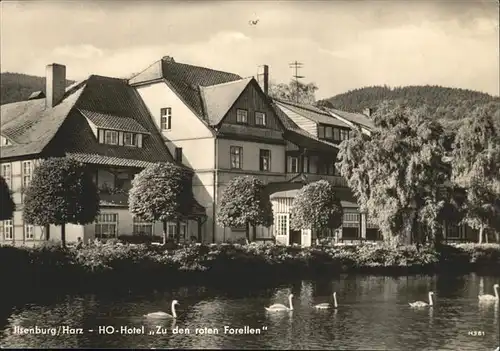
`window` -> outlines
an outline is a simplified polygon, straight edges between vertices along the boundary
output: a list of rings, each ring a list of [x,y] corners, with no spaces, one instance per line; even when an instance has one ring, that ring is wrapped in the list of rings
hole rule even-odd
[[[12,145],[12,144],[9,139],[5,138],[6,137],[1,137],[0,140],[1,138],[0,142],[0,146],[5,146]]]
[[[340,132],[340,140],[348,140],[349,138],[349,130],[343,129],[341,129]]]
[[[118,214],[112,213],[105,213],[99,215],[96,222],[95,227],[95,237],[103,239],[110,238],[115,238],[117,235],[118,218]]]
[[[332,127],[328,126],[326,127],[325,128],[325,139],[331,140],[333,138],[332,131]]]
[[[237,109],[237,114],[236,121],[237,123],[246,124],[248,123],[248,111],[243,109]]]
[[[12,220],[3,220],[5,221],[0,221],[0,233],[1,237],[5,240],[13,240],[14,234],[14,229],[13,225]]]
[[[309,173],[309,162],[308,157],[304,156],[303,159],[303,173]]]
[[[1,174],[5,180],[9,188],[12,188],[11,181],[12,177],[11,170],[11,164],[9,163],[5,164],[2,164],[0,171],[1,171]]]
[[[319,127],[318,125],[318,138],[323,139],[325,138],[325,126],[320,125]]]
[[[266,126],[266,114],[261,112],[255,112],[255,124],[259,126]]]
[[[123,144],[126,146],[136,146],[136,135],[132,133],[126,132],[124,132],[123,137]]]
[[[263,171],[270,171],[271,154],[270,150],[268,150],[260,149],[260,170]]]
[[[334,128],[334,132],[333,139],[335,141],[340,141],[340,130],[338,128]]]
[[[360,218],[360,214],[355,212],[346,212],[348,213],[344,213],[343,217],[342,232],[342,237],[347,239],[351,238],[351,239],[360,237],[359,236],[359,230],[360,224],[359,222]]]
[[[462,228],[463,230],[462,226],[450,223],[447,223],[446,228],[446,238],[460,238],[461,235],[460,234]]]
[[[175,150],[175,160],[180,163],[182,163],[182,148],[180,148],[176,147]]]
[[[33,225],[27,224],[25,222],[24,227],[24,238],[27,240],[33,240],[34,238],[34,229]]]
[[[298,173],[299,171],[299,161],[298,157],[292,156],[288,156],[288,168],[288,172],[291,173]]]
[[[146,221],[142,219],[139,217],[134,217],[133,220],[133,234],[136,235],[145,235],[152,236],[154,231],[153,232],[154,225],[153,227],[153,222]]]
[[[238,146],[231,146],[230,149],[230,158],[231,168],[234,169],[240,169],[242,168],[242,164],[243,148]]]
[[[117,145],[118,143],[118,132],[116,131],[106,130],[105,133],[105,143],[108,144],[113,145]]]
[[[32,175],[32,162],[30,161],[23,161],[22,164],[22,187],[24,188],[28,187],[31,181]]]
[[[177,223],[175,222],[169,222],[167,225],[167,236],[171,238],[175,238],[177,234]],[[185,222],[179,222],[179,238],[185,238],[187,233],[187,223]]]
[[[172,117],[171,108],[169,107],[167,108],[162,108],[161,111],[161,120],[160,122],[162,131],[169,130],[171,129],[171,115]]]

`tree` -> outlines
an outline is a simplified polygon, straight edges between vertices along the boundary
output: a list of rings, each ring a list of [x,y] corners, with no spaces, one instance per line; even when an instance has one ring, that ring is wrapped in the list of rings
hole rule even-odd
[[[62,246],[66,245],[65,224],[70,223],[84,225],[94,222],[96,217],[99,213],[99,197],[97,188],[85,166],[74,160],[66,158],[52,158],[44,161],[35,169],[31,183],[25,192],[24,209],[23,213],[24,219],[29,224],[47,227],[51,224],[61,226],[61,236]]]
[[[479,230],[479,242],[482,243],[486,228],[496,232],[497,238],[500,231],[500,130],[499,126],[500,114],[500,103],[493,102],[479,106],[475,109],[470,117],[465,121],[458,131],[456,136],[452,154],[453,182],[466,190],[465,211],[464,222],[473,228]]]
[[[444,163],[443,130],[441,124],[431,118],[426,108],[414,109],[408,108],[403,105],[385,102],[377,110],[374,116],[375,127],[371,137],[358,133],[351,139],[344,141],[340,146],[337,165],[339,166],[342,176],[346,178],[349,186],[358,199],[361,211],[366,212],[393,244],[409,243],[418,224],[425,226],[435,239],[439,239],[440,220],[447,204],[446,192],[440,191],[449,177],[449,167]]]
[[[333,230],[341,227],[343,216],[343,211],[340,200],[336,196],[333,184],[325,180],[321,180],[308,184],[300,189],[292,204],[290,218],[290,225],[294,230],[308,229],[315,230],[318,234],[323,232],[327,229]]]
[[[129,193],[129,208],[130,212],[146,221],[162,221],[163,225],[163,231],[164,245],[167,240],[167,222],[172,221],[179,221],[189,213],[189,206],[191,197],[186,195],[186,191],[191,191],[191,184],[190,184],[192,173],[188,170],[172,163],[157,163],[149,166],[144,169],[136,176],[132,182],[132,187]],[[176,236],[178,240],[179,231]]]
[[[11,219],[15,210],[15,205],[12,198],[10,190],[4,178],[0,175],[0,221]]]
[[[318,89],[315,83],[311,83],[305,84],[295,80],[291,80],[289,84],[282,83],[278,84],[271,83],[269,89],[269,94],[271,97],[300,103],[305,104],[314,104],[316,100],[315,93]]]
[[[272,205],[263,183],[257,178],[250,176],[240,176],[232,179],[225,188],[220,200],[219,211],[217,215],[217,222],[224,227],[245,227],[247,240],[250,241],[249,229],[249,225],[254,226],[254,240],[255,238],[255,227],[261,225],[268,228],[273,222],[273,216]]]

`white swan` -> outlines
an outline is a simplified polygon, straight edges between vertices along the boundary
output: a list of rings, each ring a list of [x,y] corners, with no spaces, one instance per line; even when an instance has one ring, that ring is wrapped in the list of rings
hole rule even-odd
[[[499,290],[500,286],[499,284],[495,284],[493,287],[493,288],[495,295],[488,294],[478,295],[479,300],[482,302],[489,302],[498,301],[499,299]]]
[[[434,297],[434,292],[429,292],[428,295],[429,299],[429,303],[428,303],[421,301],[411,302],[408,304],[412,307],[428,307],[426,306],[432,307],[434,303],[433,299]]]
[[[293,294],[290,294],[288,298],[289,300],[289,306],[291,307],[288,307],[282,304],[274,304],[268,307],[265,307],[266,310],[270,312],[281,311],[291,311],[293,310],[293,306],[292,302]]]
[[[336,296],[336,292],[334,292],[333,295],[333,302],[334,302],[333,306],[329,303],[321,303],[314,306],[314,308],[319,309],[328,309],[334,307],[332,308],[337,308],[338,306]]]
[[[144,315],[145,317],[152,318],[164,319],[169,318],[177,318],[176,310],[175,309],[175,305],[179,305],[178,301],[177,300],[173,300],[171,306],[171,310],[172,314],[171,315],[165,312],[155,312]]]

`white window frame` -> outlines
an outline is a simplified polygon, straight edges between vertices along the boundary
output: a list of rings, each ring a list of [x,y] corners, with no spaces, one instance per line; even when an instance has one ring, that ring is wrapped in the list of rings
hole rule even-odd
[[[105,130],[104,133],[104,143],[110,145],[117,145],[118,143],[118,132],[113,130]],[[108,137],[109,135],[109,139]],[[114,139],[113,137],[114,135]]]
[[[13,240],[14,236],[14,228],[12,219],[8,220],[0,221],[0,224],[1,238],[6,241],[9,240]]]
[[[271,150],[267,149],[260,149],[259,152],[259,167],[260,171],[270,172],[271,170]],[[267,151],[267,156],[265,156],[264,157],[263,152],[266,153]]]
[[[1,136],[0,139],[1,139],[0,144],[0,146],[7,146],[12,145],[12,144],[8,138]]]
[[[154,222],[144,220],[140,217],[134,216],[133,219],[133,235],[142,235],[144,234],[150,236],[154,236]]]
[[[288,173],[299,173],[299,157],[295,156],[287,156],[287,169]],[[295,161],[295,167],[292,166],[294,166],[294,162],[292,161]]]
[[[177,229],[177,222],[167,222],[167,237],[171,238],[175,238]],[[187,222],[183,221],[180,221],[179,224],[180,228],[179,233],[179,238],[186,238],[187,232]]]
[[[239,124],[248,124],[248,110],[244,109],[237,109],[236,122]]]
[[[95,224],[95,237],[98,238],[103,239],[118,238],[118,229],[119,217],[118,213],[102,213],[98,215]],[[105,234],[103,234],[105,227],[106,229]],[[114,235],[113,232],[112,228],[114,228]],[[97,229],[100,228],[100,230]]]
[[[255,124],[258,126],[267,126],[266,113],[257,111],[256,113],[255,111]]]
[[[233,169],[242,169],[243,165],[243,147],[239,146],[230,146],[230,168]],[[233,164],[233,159],[238,160],[238,164],[234,163]]]
[[[0,171],[2,176],[5,180],[10,190],[11,188],[12,190],[12,164],[10,163],[5,163],[1,165]]]
[[[23,229],[24,231],[24,236],[25,240],[34,240],[34,226],[30,224],[24,223]]]
[[[28,187],[31,182],[32,178],[33,170],[33,165],[32,161],[23,161],[21,166],[22,168],[22,188],[25,189]]]
[[[170,107],[164,107],[166,108],[161,108],[160,113],[160,127],[162,131],[164,131],[171,130],[172,124],[171,126],[172,120],[172,108]]]
[[[126,146],[136,146],[137,144],[137,135],[131,132],[124,132],[123,135],[123,145]],[[130,142],[128,142],[127,137],[130,137]]]

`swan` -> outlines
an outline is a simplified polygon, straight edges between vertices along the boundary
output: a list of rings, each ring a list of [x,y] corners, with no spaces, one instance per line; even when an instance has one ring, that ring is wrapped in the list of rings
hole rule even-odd
[[[171,306],[171,310],[172,314],[171,315],[165,312],[160,311],[158,312],[149,313],[143,316],[150,318],[156,318],[160,319],[167,318],[177,318],[176,310],[175,309],[175,305],[179,305],[178,301],[177,300],[173,300]]]
[[[499,299],[499,290],[500,286],[499,284],[495,284],[493,287],[493,288],[495,295],[488,294],[478,295],[478,297],[480,301],[489,302],[498,301]]]
[[[429,299],[429,303],[424,302],[422,301],[418,301],[409,303],[410,306],[413,307],[428,307],[426,306],[432,307],[434,303],[433,299],[434,293],[435,292],[429,292],[428,295]]]
[[[314,308],[319,309],[327,309],[332,308],[330,307],[337,308],[338,306],[336,296],[336,292],[334,292],[333,295],[333,302],[334,302],[333,306],[329,303],[321,303],[314,306]]]
[[[288,298],[290,307],[288,307],[282,304],[274,304],[268,307],[265,307],[266,310],[271,312],[280,311],[291,311],[293,310],[293,306],[292,302],[293,294],[290,294]]]

